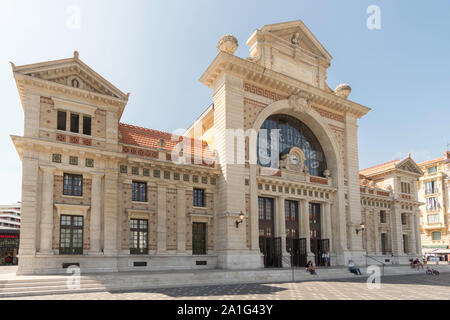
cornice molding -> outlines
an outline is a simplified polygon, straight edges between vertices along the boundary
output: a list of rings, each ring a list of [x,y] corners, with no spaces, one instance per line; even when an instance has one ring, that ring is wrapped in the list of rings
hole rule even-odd
[[[306,83],[275,71],[267,69],[251,61],[240,58],[225,52],[220,52],[201,77],[200,82],[213,89],[217,80],[225,73],[229,73],[241,78],[246,81],[255,83],[272,90],[283,96],[288,96],[300,94],[302,92],[306,92],[311,95],[311,103],[313,103],[328,107],[334,110],[345,113],[349,113],[360,119],[372,109],[312,86]]]
[[[21,100],[23,106],[25,103],[25,89],[36,88],[38,92],[43,88],[56,93],[60,93],[76,98],[80,98],[88,100],[94,105],[99,105],[103,107],[117,107],[120,115],[121,115],[127,102],[128,101],[122,99],[77,88],[72,87],[54,82],[33,77],[14,72],[14,75]]]

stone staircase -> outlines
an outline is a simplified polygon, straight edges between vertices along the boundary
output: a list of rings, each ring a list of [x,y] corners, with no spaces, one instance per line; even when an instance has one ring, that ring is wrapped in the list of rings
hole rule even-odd
[[[74,293],[99,292],[105,291],[106,288],[102,281],[88,277],[84,277],[82,276],[80,280],[80,286],[76,288],[71,288],[67,283],[69,277],[47,277],[42,279],[35,277],[28,279],[24,279],[0,280],[0,298],[12,297],[31,296],[42,295]]]
[[[124,272],[89,274],[85,274],[80,277],[80,286],[74,289],[70,288],[67,283],[70,277],[61,275],[31,276],[17,276],[13,273],[3,274],[0,278],[0,298],[60,294],[80,293],[114,291],[129,291],[188,286],[220,285],[250,283],[275,283],[292,281],[292,268],[274,268],[272,269],[250,270],[224,270],[216,269],[196,271],[188,270],[144,272]],[[348,271],[346,267],[332,267],[328,268],[317,268],[317,275],[311,275],[302,268],[294,268],[294,281],[331,281],[340,279],[367,278],[366,268],[361,267],[362,276],[356,276]],[[424,271],[416,271],[407,266],[385,266],[384,276],[424,274]],[[441,273],[450,272],[450,266],[440,266],[431,266]]]

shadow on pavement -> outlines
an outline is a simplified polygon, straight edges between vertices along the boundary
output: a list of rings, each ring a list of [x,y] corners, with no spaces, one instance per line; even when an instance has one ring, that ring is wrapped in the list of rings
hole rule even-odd
[[[254,284],[217,285],[195,286],[175,288],[166,288],[142,290],[110,291],[111,294],[117,294],[129,292],[150,293],[163,294],[172,298],[205,296],[204,297],[243,295],[251,295],[272,294],[288,290],[289,289],[269,285],[267,284]]]

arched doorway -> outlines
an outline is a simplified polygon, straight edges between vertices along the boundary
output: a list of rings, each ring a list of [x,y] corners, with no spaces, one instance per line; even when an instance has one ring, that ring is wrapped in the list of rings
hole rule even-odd
[[[346,250],[347,237],[346,232],[344,186],[344,166],[340,148],[326,120],[313,108],[299,110],[292,107],[287,100],[279,100],[264,108],[257,116],[251,128],[258,133],[260,129],[281,129],[286,132],[280,143],[280,156],[294,146],[302,150],[306,158],[305,165],[308,169],[310,175],[323,176],[325,169],[329,169],[332,186],[336,188],[330,213],[330,238],[327,242],[326,249],[330,248],[330,253],[338,256]],[[258,138],[249,143],[249,159],[259,166],[271,166],[262,164],[258,157]],[[300,206],[299,211],[304,212],[309,216],[309,203],[305,206]],[[309,232],[304,233],[308,238],[302,247],[310,248]],[[253,219],[258,219],[257,212],[252,210]],[[325,250],[324,242],[315,247],[321,247]],[[259,192],[251,197],[258,197]],[[314,162],[316,167],[311,168]],[[255,171],[257,176],[259,171]]]

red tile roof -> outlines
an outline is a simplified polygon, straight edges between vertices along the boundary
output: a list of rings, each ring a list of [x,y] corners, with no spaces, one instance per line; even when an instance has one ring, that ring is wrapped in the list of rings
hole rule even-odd
[[[418,163],[418,166],[423,166],[437,162],[442,161],[443,161],[447,158],[443,157],[442,157],[435,159],[426,161],[421,163]]]
[[[381,164],[371,167],[361,170],[360,171],[360,175],[365,175],[388,169],[394,167],[396,163],[397,163],[401,160],[397,159],[392,161],[391,161]]]
[[[119,131],[121,135],[120,141],[124,144],[134,145],[146,148],[159,149],[159,142],[162,138],[164,142],[164,149],[170,152],[181,142],[183,142],[183,152],[198,157],[204,157],[208,159],[214,159],[214,154],[208,147],[207,143],[205,141],[174,135],[169,133],[123,123],[119,123]]]

